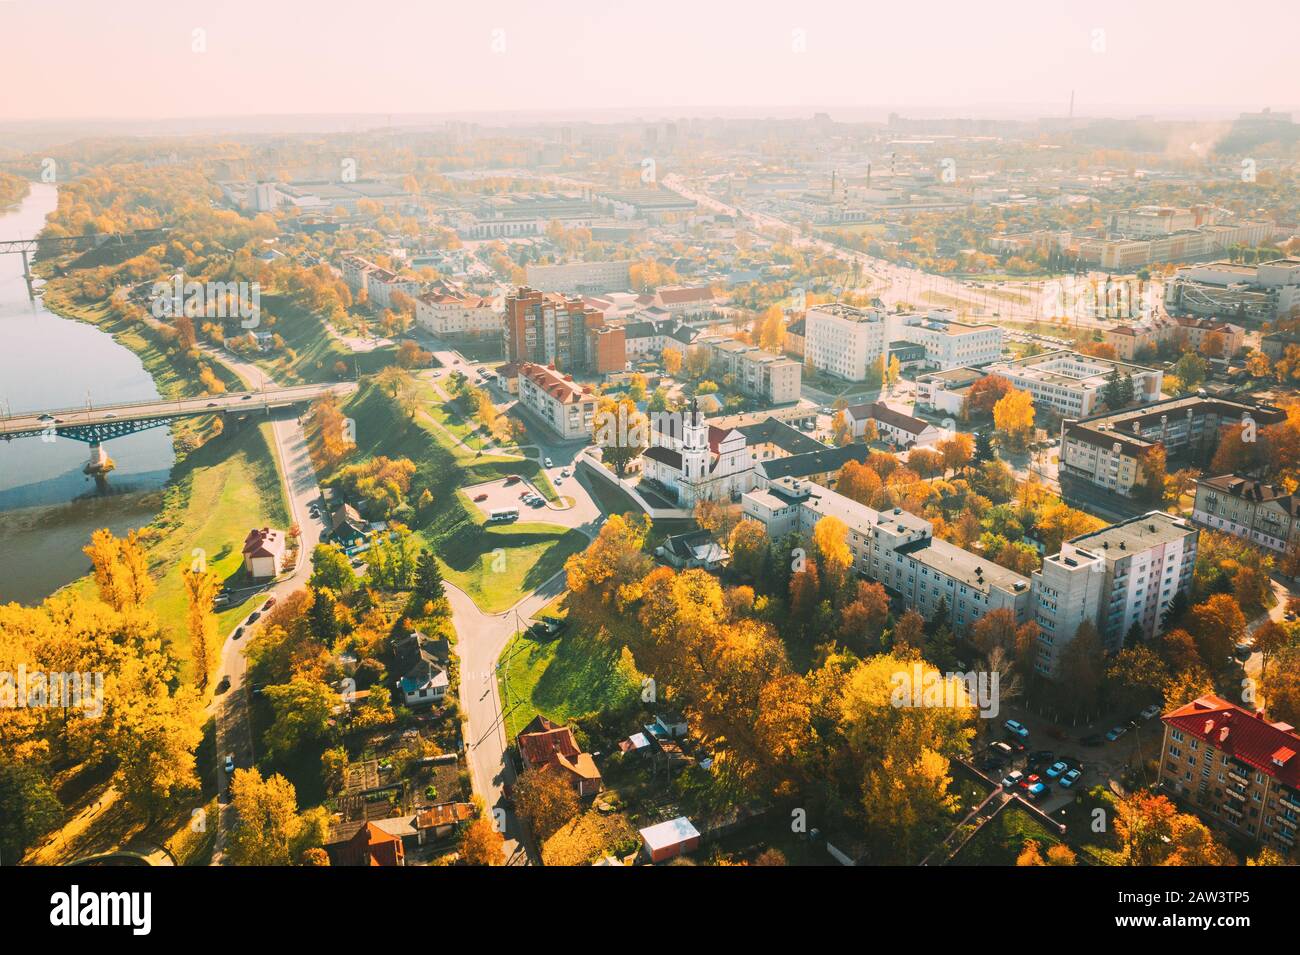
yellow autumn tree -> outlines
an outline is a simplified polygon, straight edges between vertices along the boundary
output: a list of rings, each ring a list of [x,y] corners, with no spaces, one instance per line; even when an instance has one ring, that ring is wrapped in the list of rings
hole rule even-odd
[[[213,662],[212,655],[215,648],[216,632],[216,620],[213,610],[213,603],[219,588],[219,581],[215,574],[203,569],[192,567],[182,571],[183,585],[187,600],[187,619],[196,684],[200,691],[206,690]]]
[[[1032,434],[1034,423],[1034,410],[1031,396],[1028,392],[1012,388],[993,406],[995,429],[1007,437],[1013,445],[1024,447]]]

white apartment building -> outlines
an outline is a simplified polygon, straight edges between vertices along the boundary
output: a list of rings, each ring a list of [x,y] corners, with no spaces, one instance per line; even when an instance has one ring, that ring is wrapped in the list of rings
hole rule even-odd
[[[777,538],[794,531],[807,535],[822,517],[830,514],[846,524],[854,571],[868,579],[878,581],[900,601],[929,619],[946,603],[954,632],[963,633],[989,610],[1005,608],[1012,610],[1018,623],[1027,622],[1030,610],[1030,581],[1025,577],[940,539],[933,538],[931,522],[898,508],[880,512],[817,484],[783,477],[762,488],[740,496],[743,515],[764,524],[770,537]]]
[[[931,369],[945,371],[961,367],[976,367],[1001,361],[1004,345],[1003,329],[999,326],[958,322],[952,310],[933,310],[925,315],[900,313],[889,316],[892,328],[891,339],[908,341],[925,347],[925,366]]]
[[[530,363],[522,363],[518,374],[519,401],[548,425],[564,440],[585,439],[590,435],[598,398],[589,388],[576,384],[571,377],[562,374],[554,369]]]
[[[417,297],[415,321],[435,335],[450,337],[500,335],[503,331],[503,310],[497,307],[491,299],[473,295],[458,295],[443,291],[427,293]]]
[[[1040,629],[1035,669],[1047,676],[1058,676],[1061,655],[1085,620],[1097,624],[1105,578],[1106,562],[1094,554],[1065,541],[1059,554],[1044,558],[1041,568],[1032,575],[1034,619]]]
[[[869,370],[881,361],[886,349],[888,323],[884,312],[878,309],[866,309],[835,303],[816,306],[808,310],[805,316],[804,360],[813,368],[850,381],[861,381],[867,379]]]
[[[1111,373],[1116,371],[1131,378],[1136,402],[1142,404],[1160,400],[1163,372],[1148,367],[1106,360],[1063,350],[1008,362],[1000,362],[987,367],[986,372],[1008,379],[1017,389],[1030,393],[1035,404],[1067,417],[1077,418],[1087,416],[1099,410],[1102,404],[1102,392]]]
[[[1097,624],[1107,650],[1116,651],[1122,648],[1130,631],[1136,626],[1145,641],[1162,631],[1161,617],[1177,592],[1190,590],[1196,557],[1199,532],[1191,522],[1163,512],[1153,511],[1070,540],[1067,544],[1075,552],[1095,556],[1104,562],[1103,583],[1098,611]]]

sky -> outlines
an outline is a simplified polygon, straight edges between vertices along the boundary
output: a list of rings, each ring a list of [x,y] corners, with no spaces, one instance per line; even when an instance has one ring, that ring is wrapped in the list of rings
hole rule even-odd
[[[145,119],[282,114],[467,114],[506,111],[572,115],[610,108],[644,110],[645,119],[768,108],[785,113],[881,108],[950,115],[1065,114],[1073,90],[1078,115],[1178,114],[1300,105],[1300,77],[1293,60],[1300,10],[1297,0],[1261,0],[1235,8],[1218,0],[891,0],[748,0],[454,0],[0,0],[0,59],[7,79],[0,91],[0,120]]]

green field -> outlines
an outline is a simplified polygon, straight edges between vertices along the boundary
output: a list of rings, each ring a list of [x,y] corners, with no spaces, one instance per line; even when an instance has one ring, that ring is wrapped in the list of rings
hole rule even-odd
[[[481,532],[472,543],[467,535],[460,535],[458,548],[441,548],[438,554],[446,579],[470,595],[481,609],[487,612],[504,611],[560,571],[568,557],[584,549],[588,540],[581,532],[544,523],[481,526]]]
[[[512,638],[501,656],[498,683],[506,719],[507,738],[512,739],[539,713],[556,722],[565,722],[588,713],[617,709],[635,700],[640,688],[640,678],[628,654],[619,648],[602,644],[571,629],[554,639],[538,640],[525,633]]]

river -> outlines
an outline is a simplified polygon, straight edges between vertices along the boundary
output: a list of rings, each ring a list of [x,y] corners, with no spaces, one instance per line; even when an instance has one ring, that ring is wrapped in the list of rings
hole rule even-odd
[[[119,535],[150,522],[156,514],[174,459],[170,429],[164,427],[109,441],[104,447],[117,465],[101,486],[81,471],[89,456],[88,445],[65,438],[0,441],[0,602],[35,603],[88,571],[90,562],[81,552],[94,528],[107,527]],[[28,297],[20,255],[0,255],[0,415],[43,409],[84,407],[88,400],[95,404],[144,400],[159,397],[154,383],[138,357],[95,326],[57,316]],[[55,185],[34,183],[28,198],[0,218],[0,241],[32,237],[39,231],[58,200]]]

